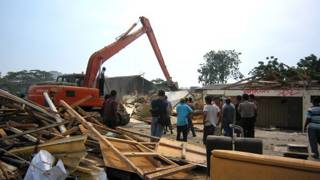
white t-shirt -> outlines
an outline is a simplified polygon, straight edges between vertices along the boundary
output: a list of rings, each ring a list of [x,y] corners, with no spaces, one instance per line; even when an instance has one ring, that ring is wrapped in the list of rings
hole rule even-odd
[[[205,126],[207,126],[212,125],[216,127],[216,123],[217,125],[218,119],[217,115],[220,111],[220,108],[215,104],[210,105],[206,104],[204,107],[203,112],[206,112],[207,114],[205,121]]]

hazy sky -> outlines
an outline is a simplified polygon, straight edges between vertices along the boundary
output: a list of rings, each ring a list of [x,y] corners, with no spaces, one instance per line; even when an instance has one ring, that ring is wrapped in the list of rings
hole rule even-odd
[[[1,0],[0,5],[0,20],[1,24],[0,33],[0,72],[16,71],[27,69],[55,70],[65,73],[77,73],[84,72],[90,55],[97,50],[111,43],[134,23],[138,21],[139,16],[145,16],[150,20],[168,69],[174,81],[178,81],[179,85],[184,87],[198,85],[198,75],[197,71],[205,53],[211,50],[235,49],[237,51],[242,52],[240,70],[246,75],[261,60],[265,60],[265,56],[276,56],[281,61],[289,65],[295,65],[298,60],[313,53],[320,57],[320,1],[314,0],[212,0],[205,1],[171,0],[100,0],[52,0],[48,1],[40,0]],[[145,77],[150,80],[159,77],[165,79],[146,36],[144,35],[103,64],[107,69],[107,76],[119,76],[145,73]]]

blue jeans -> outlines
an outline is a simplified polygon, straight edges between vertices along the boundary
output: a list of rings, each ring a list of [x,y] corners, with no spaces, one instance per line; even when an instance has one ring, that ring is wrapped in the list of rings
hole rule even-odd
[[[319,157],[318,144],[320,140],[320,124],[313,123],[309,123],[308,129],[308,133],[309,141],[312,153],[317,157]]]
[[[164,126],[158,123],[158,121],[159,117],[152,117],[151,126],[151,136],[161,137],[163,135],[164,127]]]
[[[226,136],[232,137],[233,135],[233,134],[232,127],[231,129],[229,125],[233,123],[223,123],[222,125],[223,131],[223,135]]]

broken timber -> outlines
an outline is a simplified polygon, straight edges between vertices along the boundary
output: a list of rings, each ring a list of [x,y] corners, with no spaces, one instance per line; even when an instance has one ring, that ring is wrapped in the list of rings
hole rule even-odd
[[[73,109],[68,104],[61,100],[61,105],[66,108],[67,112],[76,117],[77,120],[87,129],[93,134],[100,144],[102,154],[104,158],[105,165],[108,167],[113,167],[122,170],[126,170],[137,173],[141,178],[156,179],[172,175],[174,179],[175,178],[185,178],[189,175],[180,171],[193,168],[197,165],[192,164],[188,164],[185,166],[180,166],[172,161],[157,153],[148,148],[140,143],[136,141],[127,140],[123,140],[115,138],[108,138],[104,136],[90,123]]]
[[[176,141],[164,138],[161,138],[157,145],[156,146],[155,151],[169,158],[171,158],[175,160],[181,160],[181,159],[187,162],[194,163],[198,165],[206,167],[206,150],[203,148],[189,143],[178,141]]]

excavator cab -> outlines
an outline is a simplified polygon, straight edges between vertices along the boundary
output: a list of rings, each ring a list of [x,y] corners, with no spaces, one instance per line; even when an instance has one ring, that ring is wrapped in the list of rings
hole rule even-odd
[[[59,76],[58,76],[56,80],[57,83],[60,84],[68,84],[76,86],[80,86],[81,87],[83,86],[84,76],[83,74],[67,74]]]

